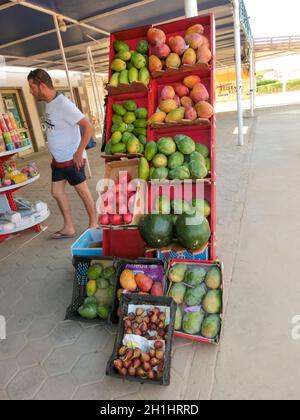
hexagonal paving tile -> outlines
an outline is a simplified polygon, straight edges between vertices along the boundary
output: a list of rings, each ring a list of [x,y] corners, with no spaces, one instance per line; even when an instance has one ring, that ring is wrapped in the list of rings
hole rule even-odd
[[[30,326],[26,334],[27,338],[30,340],[41,339],[41,338],[49,336],[54,329],[57,325],[57,321],[56,317],[52,316],[48,317],[42,317],[34,320],[34,321]]]
[[[8,397],[5,391],[5,390],[0,389],[0,401],[4,401],[8,400]]]
[[[28,400],[33,398],[45,380],[47,375],[41,367],[34,367],[36,368],[31,368],[20,372],[10,383],[7,388],[7,392],[10,399],[15,400]]]
[[[67,321],[59,324],[56,328],[51,334],[50,337],[51,341],[55,347],[59,347],[69,345],[74,343],[78,338],[82,332],[82,327],[77,323],[69,321]]]
[[[70,372],[76,363],[79,359],[81,354],[79,350],[73,345],[62,347],[53,351],[53,352],[47,359],[44,363],[45,368],[50,376],[58,375]]]
[[[17,373],[19,371],[19,367],[17,361],[14,359],[8,359],[10,360],[0,361],[0,389],[2,388],[4,389],[10,381]]]
[[[49,274],[50,270],[46,267],[42,267],[40,268],[35,268],[29,271],[27,274],[26,278],[28,279],[29,283],[40,283],[43,279],[44,281],[45,277]]]
[[[30,341],[17,357],[18,362],[22,368],[25,368],[36,365],[40,365],[53,350],[53,346],[49,338],[43,338],[45,339]]]
[[[11,334],[13,335],[8,335],[7,339],[0,342],[0,360],[4,360],[4,359],[16,357],[26,345],[26,340],[23,334]]]
[[[80,386],[75,394],[72,399],[75,400],[83,400],[81,401],[88,400],[109,400],[111,397],[111,391],[101,382],[90,385]]]
[[[104,328],[97,325],[96,327],[84,330],[75,344],[76,348],[82,353],[89,353],[96,352],[100,350],[104,349],[107,343],[110,338],[110,336]]]
[[[104,378],[105,374],[107,361],[107,357],[102,353],[95,353],[82,356],[80,360],[75,367],[72,372],[75,377],[77,381],[80,385],[95,383],[100,380],[100,381]]]
[[[182,400],[182,396],[184,385],[183,377],[178,375],[172,370],[171,373],[171,379],[170,384],[168,387],[153,385],[142,385],[139,392],[143,400]]]
[[[29,328],[32,323],[34,319],[34,315],[32,314],[25,314],[20,316],[16,314],[11,317],[7,322],[7,330],[11,333],[15,333],[24,332]]]
[[[70,400],[75,391],[78,386],[74,377],[70,374],[65,374],[67,375],[62,375],[54,377],[48,378],[34,399],[38,400]]]

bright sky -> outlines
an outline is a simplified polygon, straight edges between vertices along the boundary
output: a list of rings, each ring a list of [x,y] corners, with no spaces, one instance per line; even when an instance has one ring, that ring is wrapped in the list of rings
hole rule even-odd
[[[254,37],[272,37],[277,36],[300,35],[300,26],[299,22],[300,16],[300,0],[244,0],[245,2],[251,25]]]

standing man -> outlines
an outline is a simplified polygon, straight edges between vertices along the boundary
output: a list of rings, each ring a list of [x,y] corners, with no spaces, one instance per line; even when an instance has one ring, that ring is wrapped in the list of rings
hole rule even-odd
[[[61,239],[72,238],[76,236],[76,232],[72,217],[71,207],[65,192],[66,182],[73,186],[82,200],[89,216],[89,227],[93,228],[97,227],[97,215],[95,203],[86,181],[85,169],[86,149],[93,132],[93,126],[89,121],[73,103],[63,95],[59,95],[54,88],[52,80],[49,74],[41,68],[33,71],[29,74],[28,79],[31,94],[35,97],[37,101],[46,101],[45,122],[47,129],[48,146],[53,158],[52,163],[52,195],[57,202],[64,219],[64,224],[63,228],[52,236],[53,239]]]

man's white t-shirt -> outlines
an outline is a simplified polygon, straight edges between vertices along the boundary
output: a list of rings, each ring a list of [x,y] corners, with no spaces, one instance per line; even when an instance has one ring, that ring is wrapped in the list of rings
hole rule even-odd
[[[48,145],[50,152],[56,161],[60,163],[71,161],[79,146],[81,141],[81,137],[80,128],[78,124],[85,117],[79,109],[67,98],[61,94],[55,98],[52,102],[46,104],[45,113],[45,122],[47,129],[47,135]],[[84,158],[86,158],[86,152],[84,152]]]

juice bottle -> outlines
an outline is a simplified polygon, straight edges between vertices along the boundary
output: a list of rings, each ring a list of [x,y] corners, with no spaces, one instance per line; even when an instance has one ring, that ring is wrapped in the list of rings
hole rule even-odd
[[[15,148],[10,132],[6,131],[8,132],[3,132],[3,135],[4,141],[6,145],[6,149],[9,151],[11,151],[15,149]]]
[[[0,133],[0,153],[4,152],[6,151],[6,147],[3,136],[1,130]]]
[[[0,114],[0,128],[3,134],[4,133],[8,131],[8,129],[6,125],[4,118],[2,114]]]
[[[18,129],[15,118],[12,112],[9,112],[8,115],[8,117],[10,121],[11,125],[13,129],[14,130],[18,130]]]
[[[9,132],[13,131],[13,128],[10,120],[8,115],[6,114],[4,114],[4,117],[5,123],[7,127],[8,131],[11,131]]]

